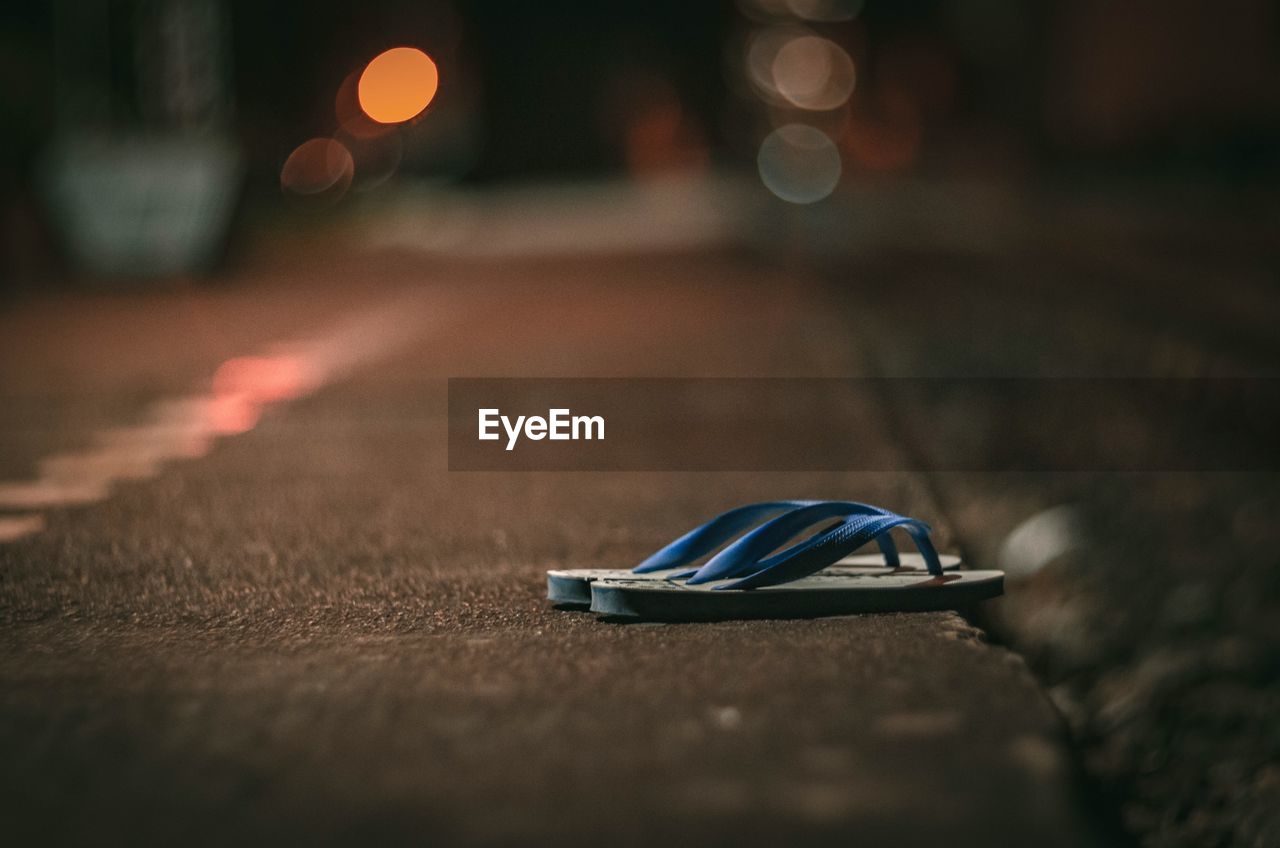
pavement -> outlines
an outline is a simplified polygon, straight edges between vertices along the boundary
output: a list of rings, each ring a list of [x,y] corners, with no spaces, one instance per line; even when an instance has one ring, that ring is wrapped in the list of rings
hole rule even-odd
[[[963,547],[930,479],[911,473],[451,473],[446,470],[445,379],[450,376],[846,376],[877,373],[842,304],[819,275],[729,252],[449,260],[407,251],[358,252],[324,245],[256,257],[222,280],[137,291],[39,295],[12,302],[0,316],[0,490],[9,537],[0,546],[0,812],[16,844],[219,843],[652,844],[656,842],[727,844],[1094,844],[1114,838],[1079,792],[1062,720],[1021,659],[957,614],[873,615],[812,620],[686,625],[616,625],[548,607],[543,598],[546,568],[626,566],[706,516],[754,498],[854,496],[931,520],[943,551]],[[279,365],[229,423],[203,404],[241,356]],[[889,413],[857,437],[900,452]]]

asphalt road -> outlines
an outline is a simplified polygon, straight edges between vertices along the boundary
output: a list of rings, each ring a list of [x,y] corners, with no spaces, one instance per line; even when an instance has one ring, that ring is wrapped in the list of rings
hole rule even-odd
[[[741,501],[782,497],[858,497],[933,521],[943,550],[958,548],[947,519],[918,475],[845,473],[555,474],[448,473],[445,464],[446,376],[846,376],[870,371],[825,287],[805,275],[728,254],[454,262],[402,254],[312,254],[259,261],[216,286],[26,298],[0,316],[0,478],[12,485],[3,512],[13,537],[0,547],[0,816],[17,844],[360,842],[459,844],[837,844],[1083,844],[1097,839],[1076,796],[1060,721],[1022,662],[954,614],[864,616],[805,621],[650,626],[605,624],[545,605],[542,572],[551,567],[626,566],[693,523]],[[194,445],[132,453],[189,422],[169,401],[206,395],[221,364],[234,357],[300,351],[323,367],[273,393],[238,422],[205,428]],[[67,483],[88,468],[115,481],[96,497]],[[133,447],[93,464],[105,433]],[[899,451],[885,428],[856,434]]]

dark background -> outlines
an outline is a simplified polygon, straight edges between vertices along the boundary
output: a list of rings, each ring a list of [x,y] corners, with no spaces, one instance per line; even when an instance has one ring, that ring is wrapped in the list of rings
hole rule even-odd
[[[885,84],[902,85],[914,97],[928,127],[922,155],[912,168],[1010,173],[1073,172],[1086,167],[1119,177],[1187,177],[1244,181],[1275,178],[1280,127],[1275,43],[1280,25],[1275,5],[1261,0],[1100,3],[948,2],[944,0],[906,0],[894,3],[867,2],[855,21],[812,25],[850,47],[860,71],[855,106]],[[331,130],[333,94],[344,77],[388,44],[417,44],[447,66],[440,101],[457,98],[482,128],[458,179],[486,180],[617,171],[623,159],[604,116],[620,109],[618,83],[629,74],[650,73],[671,83],[717,159],[738,163],[748,104],[736,98],[728,55],[733,40],[752,20],[732,3],[595,4],[567,2],[410,3],[381,1],[366,3],[226,3],[235,130],[256,172],[270,174],[299,139]],[[58,125],[55,80],[60,73],[95,88],[97,99],[63,114],[62,126],[151,127],[136,105],[138,17],[157,4],[115,1],[95,4],[12,3],[5,9],[2,119],[6,204],[15,204],[30,189],[30,168]],[[53,46],[58,8],[72,24],[92,30],[95,39],[59,54]]]

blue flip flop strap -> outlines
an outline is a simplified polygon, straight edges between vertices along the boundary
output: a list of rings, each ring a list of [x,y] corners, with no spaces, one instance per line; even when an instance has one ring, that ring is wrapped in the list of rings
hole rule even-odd
[[[833,518],[855,516],[898,516],[888,511],[865,503],[840,501],[823,501],[801,506],[771,520],[750,532],[720,552],[687,579],[691,585],[753,573],[760,567],[764,558],[803,530],[818,522]],[[900,563],[896,547],[888,534],[877,537],[888,566],[896,568]],[[784,551],[773,559],[787,556],[832,531],[819,531],[811,537]]]
[[[943,572],[939,558],[929,538],[929,526],[920,521],[900,515],[852,515],[837,528],[821,533],[798,545],[759,563],[758,569],[746,576],[717,588],[722,589],[749,589],[784,584],[817,573],[872,540],[887,534],[895,527],[902,527],[912,538],[925,561],[929,574],[942,577]]]
[[[804,507],[812,506],[815,501],[776,501],[751,504],[728,511],[689,532],[657,551],[631,570],[635,573],[644,573],[684,566],[709,553],[744,530],[772,516]]]

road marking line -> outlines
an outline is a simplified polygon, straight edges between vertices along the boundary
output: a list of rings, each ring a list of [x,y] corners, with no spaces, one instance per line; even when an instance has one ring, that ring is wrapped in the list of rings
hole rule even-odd
[[[7,516],[0,516],[0,543],[15,540],[41,531],[44,527],[44,516],[36,513]]]
[[[363,311],[340,322],[316,336],[269,346],[263,355],[230,358],[215,370],[209,391],[200,394],[159,399],[148,406],[140,424],[102,429],[93,434],[89,448],[59,453],[40,460],[35,480],[0,481],[0,509],[18,510],[45,509],[89,504],[107,499],[114,484],[124,480],[143,480],[155,477],[168,461],[203,458],[220,438],[252,431],[267,407],[306,396],[349,375],[353,370],[388,356],[440,322],[441,311],[425,312],[431,303],[423,293],[412,293]],[[0,543],[15,541],[43,530],[46,522],[39,512],[0,517]]]

